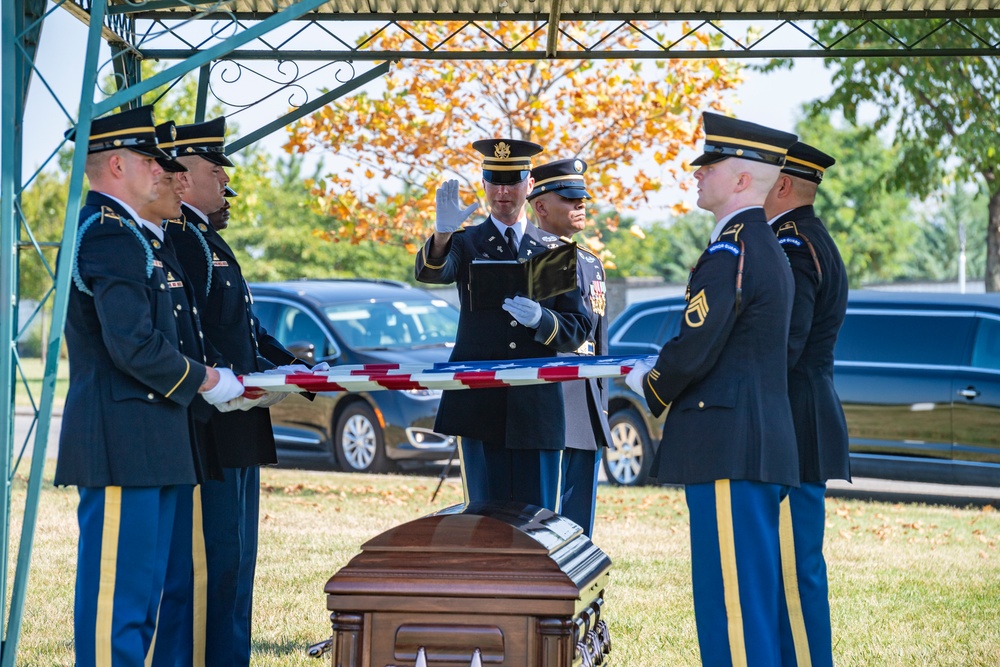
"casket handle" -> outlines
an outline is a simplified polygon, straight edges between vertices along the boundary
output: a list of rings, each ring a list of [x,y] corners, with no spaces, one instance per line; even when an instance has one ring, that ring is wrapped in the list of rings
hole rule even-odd
[[[307,649],[307,656],[314,658],[319,658],[329,651],[333,648],[333,635],[329,638],[311,645]]]

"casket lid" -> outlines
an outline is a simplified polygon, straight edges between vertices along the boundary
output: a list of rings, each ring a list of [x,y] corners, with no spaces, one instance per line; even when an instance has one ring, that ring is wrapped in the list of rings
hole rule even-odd
[[[406,523],[386,531],[362,545],[361,552],[327,582],[325,591],[332,595],[459,597],[540,598],[574,600],[580,598],[582,590],[603,586],[611,565],[610,558],[587,538],[577,524],[546,509],[518,503],[504,505],[477,503],[468,507],[458,506]]]

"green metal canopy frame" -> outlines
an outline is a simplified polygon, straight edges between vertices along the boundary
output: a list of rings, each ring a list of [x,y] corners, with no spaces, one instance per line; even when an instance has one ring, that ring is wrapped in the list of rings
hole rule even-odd
[[[0,358],[0,422],[8,425],[0,437],[0,507],[0,594],[0,610],[0,667],[13,667],[18,646],[69,289],[86,153],[78,150],[73,157],[62,242],[54,244],[39,243],[21,208],[21,194],[55,158],[58,148],[34,174],[24,178],[22,160],[25,143],[40,139],[23,135],[30,83],[43,87],[82,136],[88,136],[92,120],[116,109],[140,105],[143,96],[196,70],[200,73],[196,114],[202,120],[210,98],[231,113],[288,95],[281,117],[232,141],[227,149],[231,154],[388,72],[390,61],[405,59],[483,59],[502,60],[583,59],[780,58],[914,56],[1000,56],[1000,0],[53,0],[3,0],[0,18],[0,126],[3,130],[0,171],[0,339],[6,346]],[[70,12],[88,26],[79,99],[62,102],[36,63],[42,26],[53,12]],[[25,380],[16,342],[44,310],[39,304],[19,327],[21,253],[37,253],[52,282],[42,301],[50,304],[52,315],[41,396],[32,396]],[[28,478],[13,583],[8,585],[12,518],[12,490],[16,477]],[[34,425],[23,442],[14,442],[14,393],[19,384],[31,399]],[[358,34],[372,35],[400,30],[423,48],[402,52],[381,51]],[[813,36],[813,20],[853,20],[855,29],[832,44]],[[267,87],[243,104],[228,99],[227,87],[245,76],[258,77]],[[467,30],[487,35],[491,50],[466,51],[454,38]],[[462,22],[447,39],[434,41],[424,33],[428,25],[445,21]],[[922,26],[921,37],[904,39],[893,32],[893,20],[910,19]],[[147,80],[141,80],[139,64],[146,58],[175,63]],[[521,22],[527,37],[506,43],[496,27],[504,22]],[[636,33],[642,46],[634,51],[615,48],[615,34]],[[46,245],[60,245],[56,266],[49,265],[41,252]],[[596,36],[584,42],[570,26],[586,22]],[[113,73],[117,91],[99,90],[102,73]],[[327,91],[330,64],[337,64],[335,89]],[[111,59],[101,62],[101,43],[110,46]],[[79,105],[75,119],[66,109]]]

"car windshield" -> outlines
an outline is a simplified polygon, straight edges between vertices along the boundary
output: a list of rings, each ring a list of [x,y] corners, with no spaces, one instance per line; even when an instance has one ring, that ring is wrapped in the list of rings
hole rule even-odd
[[[368,301],[325,306],[325,313],[333,328],[346,344],[355,349],[411,349],[430,346],[450,346],[454,344],[458,325],[458,311],[445,300],[430,299],[382,301],[373,299]]]

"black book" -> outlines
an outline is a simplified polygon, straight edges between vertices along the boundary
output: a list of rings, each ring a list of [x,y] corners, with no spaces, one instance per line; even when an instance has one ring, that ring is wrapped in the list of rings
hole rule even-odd
[[[470,310],[500,309],[505,299],[520,295],[536,301],[542,301],[577,288],[577,247],[574,242],[543,252],[524,262],[513,260],[473,260],[470,266]]]

